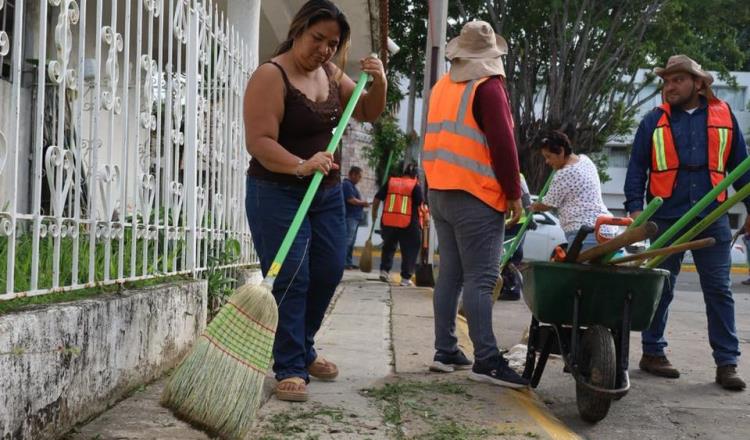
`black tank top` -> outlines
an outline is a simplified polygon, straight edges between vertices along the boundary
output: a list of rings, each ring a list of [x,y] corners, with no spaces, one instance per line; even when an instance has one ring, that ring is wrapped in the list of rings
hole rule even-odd
[[[280,70],[286,88],[284,102],[285,107],[283,117],[279,127],[278,143],[293,154],[303,159],[308,159],[318,152],[325,150],[332,137],[333,129],[337,126],[342,114],[338,84],[332,77],[331,71],[327,64],[323,66],[329,81],[329,90],[328,97],[325,101],[317,102],[311,100],[299,90],[293,86],[283,68],[273,61],[268,61]],[[261,179],[285,184],[303,186],[309,185],[312,176],[300,179],[293,175],[272,172],[265,168],[256,158],[252,158],[248,170],[248,175]],[[340,170],[333,170],[323,179],[323,185],[330,186],[340,182]],[[334,155],[336,164],[341,164],[341,153],[339,148]]]

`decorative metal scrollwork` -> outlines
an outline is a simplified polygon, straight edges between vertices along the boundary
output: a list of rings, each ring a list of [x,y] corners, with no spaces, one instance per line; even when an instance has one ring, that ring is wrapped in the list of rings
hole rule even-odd
[[[7,56],[10,51],[10,39],[5,31],[0,31],[0,56]],[[0,0],[0,10],[2,10],[4,6],[4,0]]]
[[[122,35],[109,26],[102,26],[102,40],[109,46],[108,57],[106,64],[106,68],[110,81],[109,90],[102,92],[102,105],[105,110],[110,111],[114,109],[115,114],[121,114],[121,97],[117,96],[117,86],[119,78],[118,52],[122,52],[124,45]]]
[[[172,220],[172,225],[177,225],[180,219],[184,192],[182,183],[174,181],[170,185],[170,196]]]
[[[183,107],[182,103],[184,102],[185,96],[185,87],[179,76],[175,74],[173,77],[173,87],[174,89],[172,119],[173,117],[172,136],[173,142],[176,147],[184,144],[184,135],[182,131]]]
[[[79,7],[75,0],[49,0],[49,3],[55,6],[59,6],[64,1],[64,5],[60,9],[58,20],[55,30],[55,41],[57,52],[57,59],[50,62],[48,66],[48,73],[51,80],[72,90],[76,90],[76,70],[68,68],[70,61],[70,57],[73,41],[71,27],[79,22]]]
[[[140,61],[141,67],[144,72],[143,95],[142,111],[140,116],[142,128],[152,131],[156,130],[157,126],[156,116],[152,113],[153,105],[155,101],[155,82],[159,82],[159,72],[157,62],[148,55],[143,54]]]
[[[143,173],[140,178],[140,183],[138,203],[138,209],[143,217],[145,222],[149,221],[155,198],[155,190],[156,186],[155,182],[156,180],[154,175]]]
[[[177,2],[174,17],[174,36],[183,44],[187,44],[187,34],[186,32],[188,24],[187,19],[187,15],[189,8],[189,0],[177,0]]]
[[[46,173],[51,196],[51,202],[54,215],[59,217],[63,215],[64,205],[73,182],[73,177],[74,169],[73,165],[74,161],[73,153],[69,150],[64,150],[58,146],[50,146],[45,155],[45,161]]]
[[[5,236],[10,236],[13,232],[14,229],[12,220],[9,214],[4,213],[0,213],[0,235]]]
[[[1,130],[0,132],[0,175],[1,175],[7,160],[8,153],[7,142],[5,136]]]
[[[146,11],[152,13],[154,18],[158,18],[160,15],[162,7],[162,0],[144,0],[143,6]]]
[[[110,165],[108,164],[101,167],[99,172],[97,175],[100,188],[100,195],[105,211],[105,218],[108,223],[114,220],[114,216],[119,206],[119,202],[115,190],[118,188],[121,175],[119,165]]]

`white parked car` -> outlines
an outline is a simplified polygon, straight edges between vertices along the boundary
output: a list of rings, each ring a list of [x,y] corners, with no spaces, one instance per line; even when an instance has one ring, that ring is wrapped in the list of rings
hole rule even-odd
[[[746,249],[740,238],[732,247],[731,252],[731,257],[732,265],[747,265]],[[683,262],[685,264],[694,264],[692,253],[689,250],[685,255]]]
[[[549,212],[533,213],[533,219],[537,226],[536,230],[527,230],[523,247],[524,259],[526,260],[549,261],[556,246],[566,243],[565,235],[560,226],[558,218]]]

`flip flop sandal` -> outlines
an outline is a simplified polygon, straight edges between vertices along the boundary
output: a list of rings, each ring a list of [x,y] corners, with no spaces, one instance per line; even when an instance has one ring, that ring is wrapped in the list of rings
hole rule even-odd
[[[276,387],[275,392],[277,399],[284,401],[299,402],[307,401],[309,397],[306,386],[306,380],[300,377],[289,377],[279,381]]]
[[[321,357],[317,357],[313,362],[308,368],[308,373],[312,376],[320,380],[325,381],[332,381],[338,376],[339,372],[338,368],[334,363],[327,360]]]

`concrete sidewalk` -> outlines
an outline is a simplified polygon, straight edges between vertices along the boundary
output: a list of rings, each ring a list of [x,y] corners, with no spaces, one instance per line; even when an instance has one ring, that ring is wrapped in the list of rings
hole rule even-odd
[[[311,381],[309,388],[310,401],[303,403],[282,402],[271,396],[260,410],[257,426],[248,438],[271,440],[278,439],[498,438],[507,439],[545,438],[564,439],[577,437],[548,412],[544,404],[531,391],[515,391],[467,381],[465,372],[446,374],[428,373],[433,353],[433,326],[431,289],[401,288],[378,281],[376,273],[347,272],[317,339],[320,354],[338,364],[341,374],[336,382]],[[174,418],[157,404],[162,383],[157,383],[127,399],[67,438],[74,439],[203,439],[209,437]],[[473,353],[465,323],[460,320],[457,325],[460,342],[467,354]],[[276,381],[269,378],[267,389],[269,393]]]

